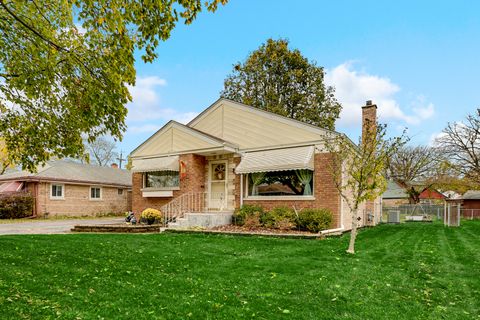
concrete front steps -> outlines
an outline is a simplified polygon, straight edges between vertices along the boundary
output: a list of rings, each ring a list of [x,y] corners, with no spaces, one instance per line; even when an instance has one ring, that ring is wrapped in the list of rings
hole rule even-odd
[[[194,213],[186,213],[184,218],[180,218],[174,223],[169,223],[167,228],[178,229],[185,229],[197,227],[208,228],[231,224],[232,222],[233,211],[214,211],[216,212]]]

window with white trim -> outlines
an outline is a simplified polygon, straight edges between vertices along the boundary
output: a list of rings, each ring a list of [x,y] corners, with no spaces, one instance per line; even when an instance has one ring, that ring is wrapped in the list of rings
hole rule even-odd
[[[101,191],[102,191],[101,187],[90,187],[90,199],[94,200],[98,200],[101,199]]]
[[[246,195],[248,197],[278,196],[285,197],[293,196],[298,197],[312,197],[314,194],[313,171],[305,169],[300,170],[289,170],[283,171],[263,172],[249,173],[246,177],[247,186]]]
[[[64,199],[64,185],[62,184],[51,184],[50,193],[50,197],[53,199]]]

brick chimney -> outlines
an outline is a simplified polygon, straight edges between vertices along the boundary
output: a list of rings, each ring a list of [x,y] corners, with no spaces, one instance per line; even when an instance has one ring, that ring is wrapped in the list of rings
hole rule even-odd
[[[112,163],[111,166],[111,168],[118,169],[118,164],[116,163]]]
[[[371,132],[376,130],[377,126],[377,105],[372,103],[372,100],[367,100],[365,106],[362,106],[362,143],[364,143],[368,140],[366,136],[369,131]]]
[[[373,104],[371,100],[367,100],[365,106],[362,106],[362,144],[368,144],[369,142],[368,133],[375,132],[377,125],[377,105]],[[365,209],[367,213],[364,221],[365,225],[375,225],[377,221],[375,215],[375,206],[374,201],[369,200],[365,202]]]

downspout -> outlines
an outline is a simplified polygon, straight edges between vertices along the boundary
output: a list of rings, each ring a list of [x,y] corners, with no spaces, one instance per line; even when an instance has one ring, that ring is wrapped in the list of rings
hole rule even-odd
[[[39,208],[39,192],[38,183],[37,181],[34,185],[35,203],[35,207],[34,205],[35,210],[34,215],[36,217],[38,216]]]
[[[243,205],[243,174],[240,174],[240,207],[244,206]]]

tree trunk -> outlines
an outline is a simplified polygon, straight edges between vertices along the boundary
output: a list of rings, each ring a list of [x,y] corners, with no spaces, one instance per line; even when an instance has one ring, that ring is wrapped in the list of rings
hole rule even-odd
[[[354,209],[352,219],[352,227],[351,231],[350,236],[349,246],[346,253],[355,254],[355,242],[357,234],[357,219],[358,209]]]

